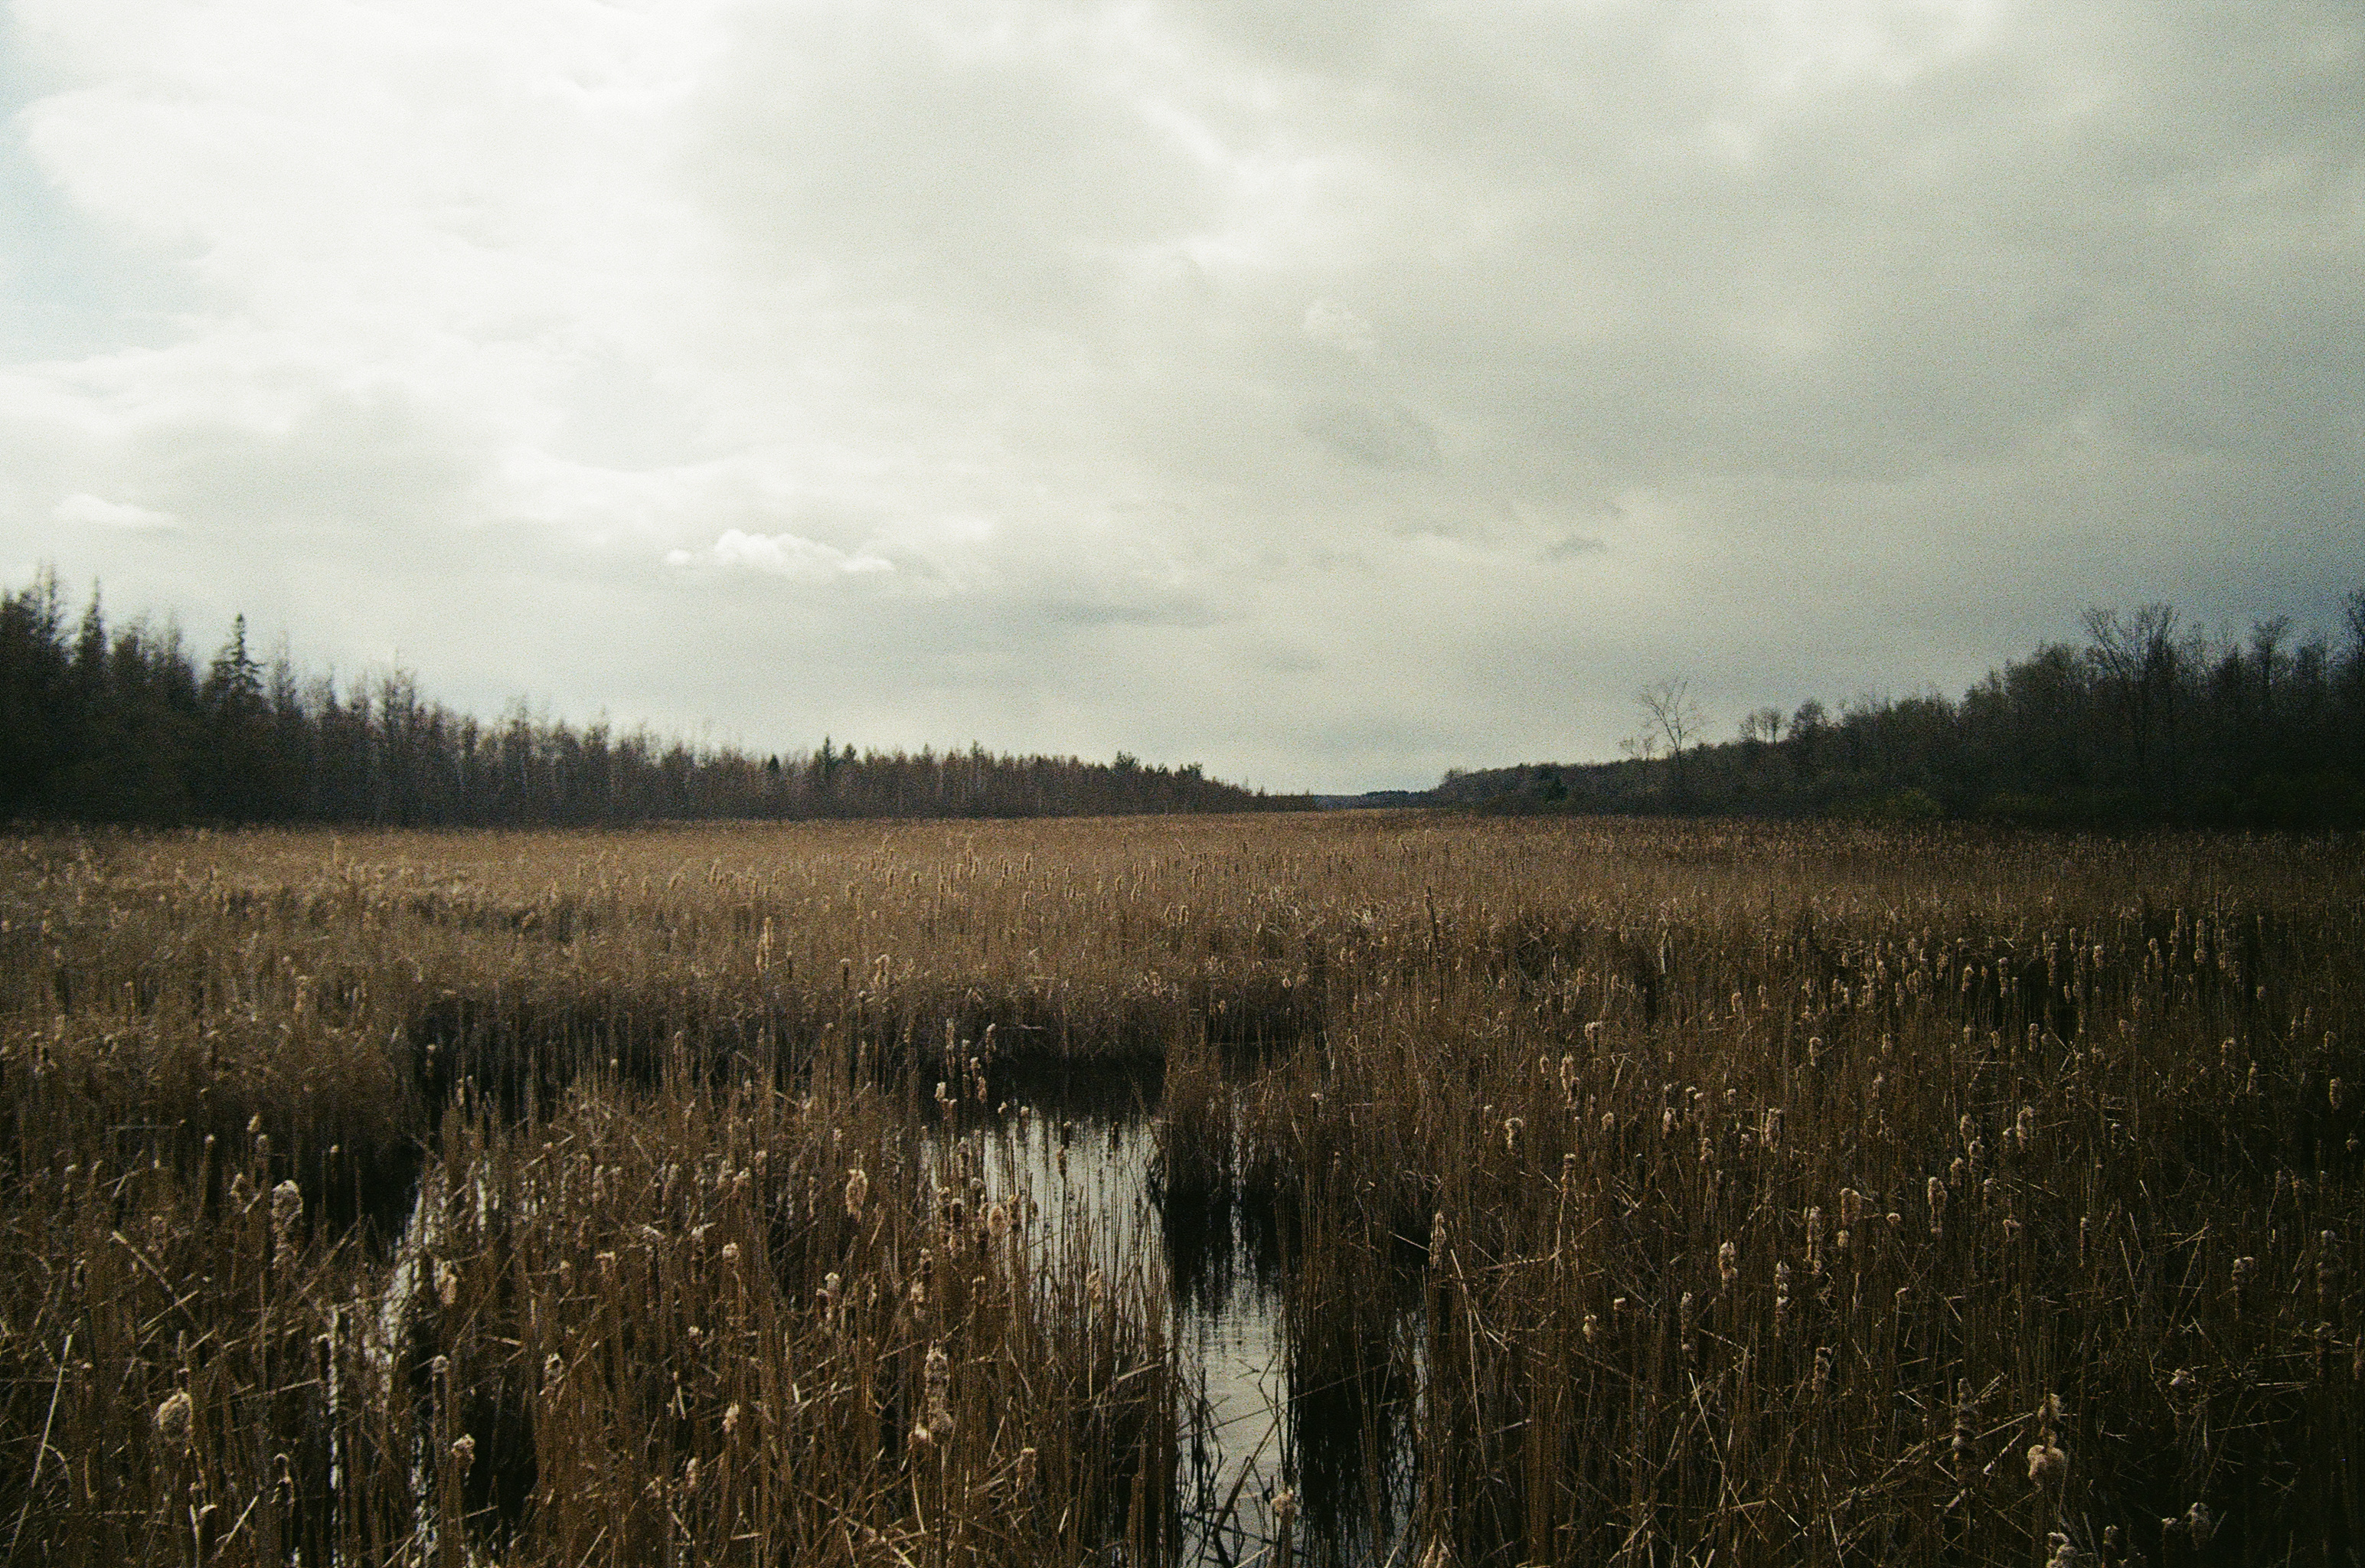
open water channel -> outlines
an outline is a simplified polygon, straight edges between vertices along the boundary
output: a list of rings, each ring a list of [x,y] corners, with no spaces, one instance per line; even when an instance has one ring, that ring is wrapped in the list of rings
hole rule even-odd
[[[1412,1503],[1411,1431],[1423,1323],[1418,1291],[1411,1290],[1357,1358],[1368,1368],[1406,1368],[1395,1397],[1370,1395],[1371,1380],[1340,1375],[1336,1363],[1302,1354],[1294,1328],[1292,1250],[1287,1226],[1262,1204],[1180,1200],[1161,1194],[1157,1178],[1157,1080],[1082,1077],[1032,1084],[1005,1112],[947,1136],[965,1141],[964,1161],[982,1173],[992,1201],[1021,1193],[1034,1201],[1029,1227],[1053,1258],[1084,1248],[1107,1278],[1140,1277],[1169,1304],[1169,1337],[1186,1393],[1179,1420],[1178,1533],[1182,1562],[1241,1566],[1269,1560],[1276,1531],[1276,1502],[1295,1514],[1295,1555],[1302,1562],[1374,1564],[1408,1560],[1403,1528]]]

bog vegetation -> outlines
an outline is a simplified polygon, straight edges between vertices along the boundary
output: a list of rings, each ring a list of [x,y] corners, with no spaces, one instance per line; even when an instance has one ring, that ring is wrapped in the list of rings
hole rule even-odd
[[[0,891],[0,1551],[40,1562],[1145,1563],[1189,1550],[1175,1490],[1188,1394],[1174,1373],[1171,1295],[1153,1260],[1072,1234],[1056,1184],[1019,1191],[981,1179],[1043,1073],[1131,1065],[1158,1083],[1159,1195],[1172,1226],[1225,1208],[1257,1214],[1287,1260],[1292,1491],[1260,1513],[1266,1561],[1539,1563],[2353,1562],[2365,1520],[2359,1049],[2365,867],[2353,842],[2170,835],[2131,841],[1966,829],[1350,815],[959,824],[827,823],[604,834],[54,835],[8,846]]]

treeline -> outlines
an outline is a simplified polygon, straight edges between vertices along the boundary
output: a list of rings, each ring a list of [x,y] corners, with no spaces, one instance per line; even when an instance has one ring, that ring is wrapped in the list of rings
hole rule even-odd
[[[2208,637],[2166,605],[2087,612],[2082,644],[2052,643],[1992,672],[1956,700],[1940,694],[1857,700],[1834,712],[1810,700],[1787,717],[1771,708],[1748,715],[1732,742],[1698,744],[1699,719],[1679,682],[1653,689],[1641,700],[1646,730],[1619,764],[1532,766],[1449,776],[1432,795],[1438,802],[1509,811],[1641,812],[1902,817],[1961,816],[2049,825],[2349,828],[2365,826],[2365,589],[2348,595],[2338,636],[2295,633],[2287,617],[2258,622],[2247,636]]]
[[[106,625],[95,595],[77,620],[64,610],[54,578],[0,597],[0,821],[64,821],[136,824],[339,823],[402,826],[606,825],[664,820],[900,816],[1003,817],[1290,809],[1306,803],[1205,778],[1200,766],[1149,767],[1122,753],[1114,763],[969,752],[860,752],[827,738],[810,754],[758,756],[730,748],[697,748],[640,732],[534,719],[521,709],[490,724],[421,697],[411,676],[398,672],[340,689],[331,678],[299,674],[285,655],[261,661],[250,652],[242,617],[227,643],[201,666],[173,625]]]

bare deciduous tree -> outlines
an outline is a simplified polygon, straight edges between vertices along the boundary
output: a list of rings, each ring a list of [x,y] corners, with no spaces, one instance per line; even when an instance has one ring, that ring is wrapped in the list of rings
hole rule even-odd
[[[2089,655],[2115,688],[2128,715],[2134,741],[2137,778],[2149,790],[2156,733],[2164,726],[2172,732],[2178,653],[2175,638],[2177,612],[2163,602],[2140,608],[2123,620],[2116,612],[2097,607],[2088,610],[2082,622],[2092,641]],[[2173,790],[2175,757],[2168,756],[2170,793]]]
[[[1696,741],[1702,722],[1701,710],[1688,696],[1688,680],[1671,678],[1643,688],[1637,698],[1648,714],[1658,735],[1664,740],[1671,756],[1678,756]]]
[[[1675,792],[1679,796],[1685,793],[1684,755],[1698,739],[1703,723],[1701,710],[1689,697],[1687,678],[1669,678],[1645,687],[1636,695],[1649,720],[1642,755],[1647,757],[1662,739],[1666,744]]]

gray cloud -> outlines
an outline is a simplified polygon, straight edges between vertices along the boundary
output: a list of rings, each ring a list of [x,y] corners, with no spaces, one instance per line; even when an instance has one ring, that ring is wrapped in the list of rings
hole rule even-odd
[[[1434,431],[1417,415],[1396,404],[1371,407],[1328,399],[1309,407],[1299,419],[1299,430],[1344,457],[1381,470],[1429,466],[1439,462],[1440,449]]]
[[[164,1],[14,0],[8,56],[20,63],[0,167],[0,573],[20,583],[39,563],[218,628],[238,609],[346,671],[401,657],[452,699],[492,709],[510,696],[771,748],[839,738],[1169,756],[1277,786],[1423,784],[1446,766],[1612,754],[1642,680],[1681,668],[1719,715],[1876,689],[1955,688],[2104,603],[2172,598],[2210,626],[2278,610],[2328,625],[2337,593],[2365,579],[2364,24],[2348,6],[1845,4],[1523,5],[1464,15],[1402,5],[961,0],[951,6],[417,6],[364,39],[274,0],[246,35],[209,32]]]

